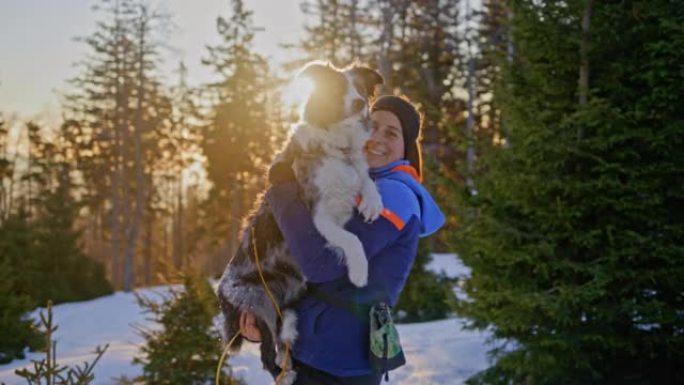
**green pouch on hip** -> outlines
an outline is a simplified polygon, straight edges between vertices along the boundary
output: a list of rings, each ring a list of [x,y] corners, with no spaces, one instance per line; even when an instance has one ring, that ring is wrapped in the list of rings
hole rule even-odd
[[[385,374],[386,380],[388,379],[387,372],[397,368],[405,364],[405,357],[400,342],[398,332],[392,319],[389,306],[384,303],[380,303],[373,306],[370,311],[370,364],[376,371]]]

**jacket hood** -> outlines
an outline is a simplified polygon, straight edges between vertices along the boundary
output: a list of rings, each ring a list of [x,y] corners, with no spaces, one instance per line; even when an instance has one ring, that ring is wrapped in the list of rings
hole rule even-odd
[[[442,227],[445,222],[445,217],[430,194],[419,181],[417,172],[410,164],[408,160],[401,159],[390,163],[384,166],[376,168],[371,168],[369,172],[372,179],[386,178],[398,181],[409,187],[416,195],[419,201],[420,213],[417,214],[421,223],[420,232],[420,236],[424,237],[432,234]]]

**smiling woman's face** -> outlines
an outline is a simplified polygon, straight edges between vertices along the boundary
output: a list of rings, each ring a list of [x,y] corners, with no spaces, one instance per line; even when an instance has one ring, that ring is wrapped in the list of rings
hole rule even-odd
[[[373,129],[372,134],[365,147],[366,158],[370,167],[375,168],[384,166],[394,161],[404,158],[404,143],[401,123],[396,115],[388,111],[379,110],[372,113],[371,117],[373,124]]]

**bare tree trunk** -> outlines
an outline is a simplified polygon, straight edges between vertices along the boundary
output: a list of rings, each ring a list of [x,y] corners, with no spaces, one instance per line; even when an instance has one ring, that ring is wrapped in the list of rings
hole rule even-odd
[[[174,205],[175,209],[171,217],[171,251],[172,253],[171,258],[175,269],[180,270],[184,268],[183,263],[182,252],[180,248],[180,212],[179,214],[180,206],[180,189],[179,182],[176,181],[175,191],[169,190],[175,200]]]
[[[153,257],[153,243],[154,221],[152,215],[147,215],[146,222],[144,249],[144,263],[143,270],[144,282],[146,286],[152,285],[153,275],[153,267],[154,262]]]
[[[101,239],[100,237],[101,233],[100,229],[101,223],[101,212],[94,205],[89,205],[87,208],[88,212],[84,219],[84,234],[83,232],[84,247],[86,254],[93,257],[96,261],[101,263],[105,266],[107,266],[105,261],[101,252]]]
[[[93,243],[93,255],[97,255],[97,259],[103,266],[107,266],[106,249],[106,243],[104,239],[104,233],[103,229],[105,221],[103,219],[103,211],[101,206],[97,206],[94,213],[92,220],[92,236],[91,240]],[[111,271],[109,276],[111,280]]]
[[[230,244],[229,249],[229,255],[232,256],[236,254],[239,243],[239,234],[241,222],[242,206],[242,186],[236,184],[231,192],[232,196],[230,206],[230,233],[229,240]]]
[[[127,239],[124,263],[124,291],[128,291],[132,290],[135,283],[135,254],[141,221],[143,216],[143,209],[146,202],[146,181],[144,177],[144,163],[142,145],[143,118],[142,114],[144,105],[145,95],[145,75],[144,71],[145,63],[145,37],[147,25],[147,10],[145,6],[140,6],[141,11],[139,28],[138,55],[138,73],[137,102],[134,127],[134,160],[136,187],[134,204],[135,210],[131,219],[127,232]]]
[[[27,132],[27,160],[29,177],[27,179],[28,188],[26,200],[26,205],[25,209],[30,219],[32,216],[32,206],[31,208],[32,196],[32,164],[33,158],[32,160],[31,141],[31,135],[29,126],[27,124],[26,128]]]
[[[395,5],[395,10],[392,12],[397,12],[396,6],[398,8],[400,31],[400,36],[398,44],[398,50],[400,55],[398,61],[401,63],[406,63],[410,62],[408,55],[408,50],[406,49],[407,43],[407,37],[409,28],[408,11],[411,4],[411,0],[394,0],[390,2]],[[399,89],[399,93],[403,94],[404,92],[402,84],[394,84],[395,88]]]
[[[176,135],[178,140],[178,148],[176,161],[174,165],[178,170],[176,177],[175,195],[176,199],[175,210],[175,214],[173,217],[173,259],[177,268],[185,269],[187,266],[187,259],[185,255],[184,234],[184,210],[183,195],[184,185],[183,180],[185,141],[184,137],[185,123],[185,118],[182,114],[179,119]],[[180,75],[179,84],[179,88],[181,91],[181,98],[183,98],[187,89],[186,81],[187,71],[185,65],[181,62],[179,71]]]
[[[186,269],[188,264],[187,256],[185,255],[184,228],[183,224],[184,220],[183,186],[182,173],[182,169],[176,184],[176,196],[177,200],[176,205],[175,227],[174,250],[175,259],[179,261],[182,269]]]
[[[5,201],[4,216],[0,219],[5,219],[13,212],[15,212],[14,204],[15,204],[14,188],[16,179],[17,167],[16,167],[20,153],[16,150],[11,160],[9,158],[9,154],[7,150],[10,148],[17,148],[20,140],[21,139],[17,138],[17,143],[14,144],[10,143],[9,133],[14,126],[15,116],[11,115],[8,119],[3,122],[5,124],[6,130],[4,137],[3,159],[5,159],[9,162],[7,171],[8,185],[5,190],[4,179],[0,179],[0,180],[3,185],[2,187],[5,193]]]
[[[475,153],[475,116],[474,105],[476,96],[475,91],[475,60],[471,45],[470,28],[472,12],[470,4],[470,0],[466,0],[466,33],[467,53],[468,57],[467,68],[466,83],[468,94],[467,108],[468,114],[466,122],[466,140],[468,140],[466,154],[466,167],[467,171],[466,184],[471,192],[475,191],[473,176],[475,169],[476,154]]]
[[[507,59],[508,63],[512,63],[513,59],[515,55],[515,44],[513,35],[512,30],[512,23],[514,16],[513,10],[509,7],[506,12],[507,16],[508,26],[507,52]]]
[[[165,223],[162,227],[162,248],[161,253],[157,255],[157,261],[162,261],[161,264],[157,263],[155,271],[157,275],[161,274],[165,278],[169,276],[169,270],[168,266],[170,265],[169,258],[169,236],[168,225]]]
[[[438,48],[434,48],[439,44],[439,39],[445,39],[435,27],[429,27],[433,29],[433,35],[424,34],[422,38],[424,43],[425,51],[429,56],[428,64],[421,69],[422,75],[428,94],[428,108],[435,109],[440,108],[442,102],[441,100],[444,93],[444,87],[441,83],[441,79],[438,79],[439,75],[439,56],[441,53]],[[436,162],[440,153],[438,123],[427,118],[423,128],[423,146],[429,150],[423,156],[430,157]],[[430,12],[431,24],[436,24],[439,22],[440,10],[438,2],[434,2]],[[427,110],[426,118],[433,116]]]
[[[580,61],[578,85],[579,103],[580,108],[586,107],[588,99],[590,68],[589,55],[591,17],[594,0],[587,0],[582,18],[580,48]],[[583,134],[583,128],[580,126],[577,131],[577,139],[578,141],[582,140]]]
[[[475,88],[475,59],[471,57],[468,60],[468,64],[467,85],[468,95],[467,108],[468,114],[466,122],[466,137],[468,141],[466,155],[467,177],[466,182],[469,189],[474,190],[475,188],[473,179],[473,175],[475,170],[475,165],[476,157],[474,144],[475,140],[474,136],[475,124],[475,114],[474,110]]]
[[[588,99],[589,79],[590,66],[589,59],[590,30],[592,9],[594,0],[587,0],[583,15],[581,29],[582,27],[580,46],[580,58],[579,79],[578,83],[579,89],[579,104],[581,107],[585,107]]]
[[[384,0],[380,2],[380,6],[382,14],[382,30],[380,42],[380,48],[378,58],[378,70],[385,80],[385,83],[380,88],[380,94],[387,94],[389,91],[388,83],[390,82],[391,76],[392,65],[389,58],[389,53],[392,46],[394,26],[393,24],[394,18],[394,11],[390,1],[388,0]]]
[[[114,161],[112,166],[113,176],[111,183],[111,198],[112,205],[110,217],[110,228],[111,234],[110,238],[111,244],[111,267],[112,275],[111,279],[115,286],[120,287],[121,283],[120,249],[121,235],[122,203],[120,193],[122,183],[121,170],[122,164],[120,150],[121,147],[119,129],[115,128],[114,146],[116,147]]]
[[[120,227],[121,215],[121,203],[120,198],[121,176],[120,136],[118,128],[115,128],[114,144],[115,148],[115,155],[113,159],[112,171],[113,175],[111,183],[111,198],[112,205],[110,217],[111,245],[111,270],[112,274],[111,279],[115,286],[119,287],[121,283],[120,258],[120,239],[121,231]]]
[[[5,184],[6,172],[12,169],[14,167],[8,162],[0,168],[0,223],[1,225],[8,216],[7,207],[8,200],[7,197],[7,191]],[[9,130],[5,127],[5,122],[0,115],[0,159],[4,162],[8,159],[8,155],[7,151],[8,133]]]
[[[338,22],[339,18],[338,15],[339,11],[338,2],[335,0],[332,1],[333,5],[332,22],[334,23],[332,27],[333,29],[333,36],[331,40],[330,51],[328,54],[328,56],[334,65],[340,65],[338,55],[338,35],[340,34]]]
[[[0,155],[0,159],[6,163],[0,168],[0,224],[2,224],[9,216],[12,211],[12,189],[14,177],[14,173],[16,168],[16,158],[10,161],[9,158],[8,148],[10,147],[9,138],[9,134],[12,124],[7,124],[7,122],[0,117],[0,147],[2,150]],[[6,186],[6,181],[9,182],[9,186]]]
[[[120,287],[122,282],[120,262],[120,244],[122,211],[121,192],[124,180],[122,175],[124,166],[122,150],[122,139],[125,126],[124,105],[126,104],[125,87],[122,83],[126,71],[124,39],[121,28],[120,7],[119,0],[115,4],[116,31],[115,76],[115,103],[113,121],[112,163],[110,167],[111,179],[110,199],[112,204],[110,222],[111,240],[111,279],[115,287]]]
[[[515,56],[515,43],[513,34],[512,29],[512,24],[514,16],[514,13],[510,5],[506,8],[507,29],[508,27],[507,36],[507,44],[506,55],[507,63],[511,65]],[[512,145],[507,134],[507,126],[505,121],[502,117],[500,121],[501,131],[501,135],[503,139],[504,148],[508,148]]]
[[[351,60],[357,60],[360,55],[360,42],[359,35],[357,27],[357,20],[358,0],[352,0],[350,7],[350,27],[351,37],[350,35],[351,43]]]
[[[14,193],[15,179],[16,181],[15,175],[17,171],[15,166],[12,171],[12,174],[10,178],[9,193],[8,191],[9,199],[9,205],[8,212],[12,212],[14,209],[15,200],[14,199]],[[17,150],[14,156],[12,162],[13,166],[17,164],[19,154]]]
[[[122,157],[121,158],[121,186],[122,214],[121,219],[122,225],[121,254],[121,261],[122,267],[121,271],[122,287],[124,291],[129,291],[133,288],[131,280],[133,272],[133,251],[131,250],[132,238],[133,222],[131,211],[135,202],[131,202],[131,186],[132,182],[129,178],[129,166],[131,162],[131,158],[129,144],[131,142],[130,133],[130,121],[126,120],[122,131],[123,135],[121,146]],[[134,135],[132,144],[136,147],[134,151],[137,153],[137,120],[133,125]],[[128,117],[129,113],[128,102],[124,107],[124,116]],[[133,159],[133,165],[137,168],[137,159]],[[137,228],[135,231],[137,237]]]

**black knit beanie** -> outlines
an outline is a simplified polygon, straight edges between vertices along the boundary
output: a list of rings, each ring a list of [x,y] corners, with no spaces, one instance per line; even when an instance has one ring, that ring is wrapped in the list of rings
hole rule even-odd
[[[393,113],[399,120],[401,124],[405,151],[404,158],[415,168],[420,178],[422,174],[422,163],[420,145],[421,118],[418,112],[411,102],[401,97],[390,95],[378,97],[371,107],[371,112],[380,111],[387,111]]]

